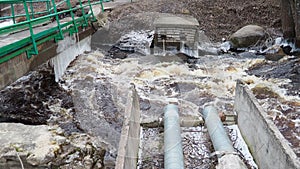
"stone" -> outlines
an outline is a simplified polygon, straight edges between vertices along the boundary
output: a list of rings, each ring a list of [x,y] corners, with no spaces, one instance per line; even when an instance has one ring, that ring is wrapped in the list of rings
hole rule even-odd
[[[280,45],[276,45],[276,44],[268,48],[261,52],[264,55],[266,60],[277,61],[284,57],[285,55],[286,57],[286,55],[283,49]]]
[[[231,41],[234,48],[245,48],[253,46],[255,46],[259,41],[264,39],[266,35],[264,28],[261,27],[256,25],[248,25],[244,27],[238,30],[238,31],[231,35],[230,40]]]
[[[90,155],[88,155],[84,157],[83,161],[85,168],[93,168],[93,164],[94,162],[92,158],[91,159]]]
[[[51,144],[51,139],[52,135],[50,131],[48,130],[48,126],[44,125],[40,125],[34,126],[30,125],[26,125],[18,123],[0,123],[0,145],[1,143],[0,152],[0,168],[9,168],[15,165],[20,165],[20,160],[19,162],[18,156],[23,160],[24,166],[28,166],[25,168],[32,168],[32,166],[47,166],[47,163],[55,158],[53,150],[55,149],[56,145]]]
[[[217,164],[216,169],[245,169],[247,168],[245,164],[243,162],[239,157],[239,156],[232,154],[227,154],[218,159],[218,166]]]
[[[279,95],[268,86],[264,84],[259,84],[257,85],[253,88],[251,89],[253,93],[256,97],[256,98],[260,99],[271,98],[279,98]]]
[[[191,12],[187,9],[185,8],[181,10],[181,13],[184,14],[189,15]]]
[[[67,143],[67,139],[65,137],[61,136],[55,136],[54,139],[55,139],[55,143],[59,145],[62,145]]]
[[[100,13],[95,17],[97,18],[97,22],[99,27],[104,27],[108,22],[108,17],[106,13]]]

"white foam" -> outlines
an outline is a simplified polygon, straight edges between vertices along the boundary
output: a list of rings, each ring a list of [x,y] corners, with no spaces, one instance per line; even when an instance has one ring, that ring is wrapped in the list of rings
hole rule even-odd
[[[240,152],[251,167],[253,169],[258,169],[258,167],[253,158],[249,150],[247,145],[243,139],[243,138],[237,125],[232,125],[228,126],[225,126],[229,129],[233,131],[229,134],[231,140],[235,140],[234,143],[234,148]]]

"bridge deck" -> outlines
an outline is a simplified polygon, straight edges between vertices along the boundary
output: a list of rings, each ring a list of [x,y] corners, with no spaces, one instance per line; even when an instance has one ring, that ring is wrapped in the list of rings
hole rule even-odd
[[[30,37],[30,33],[29,30],[25,30],[10,34],[0,35],[0,48],[7,45],[18,41],[22,39]],[[103,3],[104,9],[105,10],[109,10],[114,8],[117,6],[119,6],[131,2],[128,0],[114,0],[116,1]],[[45,25],[41,25],[34,28],[33,29],[34,34],[36,34],[46,30],[57,26],[57,22],[53,22]],[[94,5],[93,8],[94,15],[97,16],[101,11],[101,5]],[[60,20],[61,25],[62,24],[71,21],[72,19],[71,17],[67,17],[65,18]]]
[[[26,38],[30,37],[30,34],[29,29],[21,31],[11,34],[2,35],[0,41],[0,48],[18,41]],[[42,26],[38,26],[34,28],[33,29],[34,34],[37,34],[41,32],[45,31],[49,29],[57,26],[57,22],[52,22],[50,23]],[[64,18],[63,20],[60,20],[61,24],[65,23],[72,20],[69,16],[68,18]]]

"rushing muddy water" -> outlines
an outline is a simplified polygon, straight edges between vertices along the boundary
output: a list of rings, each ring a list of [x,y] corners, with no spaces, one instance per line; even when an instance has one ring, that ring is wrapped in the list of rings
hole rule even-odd
[[[253,65],[248,71],[249,75],[254,75],[272,83],[268,85],[264,84],[265,85],[258,84],[253,86],[252,90],[263,107],[267,111],[269,118],[273,120],[275,124],[283,135],[289,142],[291,146],[294,150],[297,156],[300,157],[300,147],[299,143],[300,139],[300,103],[299,99],[300,95],[300,58],[291,57],[279,62],[273,62],[261,63]]]
[[[170,53],[163,56],[156,56],[141,52],[137,53],[126,53],[126,57],[120,59],[106,55],[99,51],[93,51],[80,56],[72,63],[59,83],[55,83],[52,71],[44,68],[39,71],[32,72],[27,76],[22,78],[15,83],[1,91],[0,101],[1,115],[1,121],[18,122],[29,124],[38,124],[57,123],[66,128],[69,133],[76,132],[87,132],[96,137],[107,150],[109,157],[115,158],[118,145],[127,97],[130,84],[134,84],[140,97],[142,117],[142,121],[152,121],[162,119],[164,106],[170,102],[178,102],[181,116],[199,116],[204,107],[208,105],[213,105],[220,111],[226,114],[234,114],[233,105],[236,81],[238,79],[244,80],[252,90],[279,129],[291,144],[299,158],[299,135],[300,131],[299,102],[299,58],[285,58],[278,62],[266,62],[263,57],[244,54],[204,55],[188,63],[181,57]],[[216,162],[206,154],[202,154],[204,159],[197,159],[202,168]],[[161,152],[157,153],[157,162],[146,163],[140,164],[161,168]],[[190,141],[192,136],[196,145],[202,141],[190,134],[183,134],[184,142]],[[160,134],[158,129],[148,129],[153,131],[144,130],[147,137],[154,133]],[[187,159],[186,164],[192,168],[198,164]],[[204,140],[208,145],[201,148],[211,151],[211,143]],[[192,157],[196,156],[186,148],[185,155]],[[69,118],[63,118],[65,122],[60,118],[53,120],[55,116],[64,117],[67,113]],[[151,152],[156,146],[146,150]],[[146,158],[144,162],[150,161]]]

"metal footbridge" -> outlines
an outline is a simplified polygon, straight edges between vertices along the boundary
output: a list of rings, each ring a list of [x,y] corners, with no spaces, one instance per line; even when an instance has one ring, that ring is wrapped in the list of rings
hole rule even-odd
[[[65,34],[73,35],[74,33],[78,33],[79,29],[85,29],[86,27],[93,26],[92,23],[97,21],[96,17],[98,12],[99,13],[104,10],[103,2],[107,2],[110,0],[98,0],[94,1],[90,0],[0,0],[0,10],[2,6],[2,11],[0,11],[0,23],[9,22],[11,24],[0,28],[0,64],[6,62],[15,57],[23,53],[26,53],[28,59],[35,55],[39,54],[39,49],[38,45],[42,44],[48,41],[52,41],[57,42],[64,39]]]

